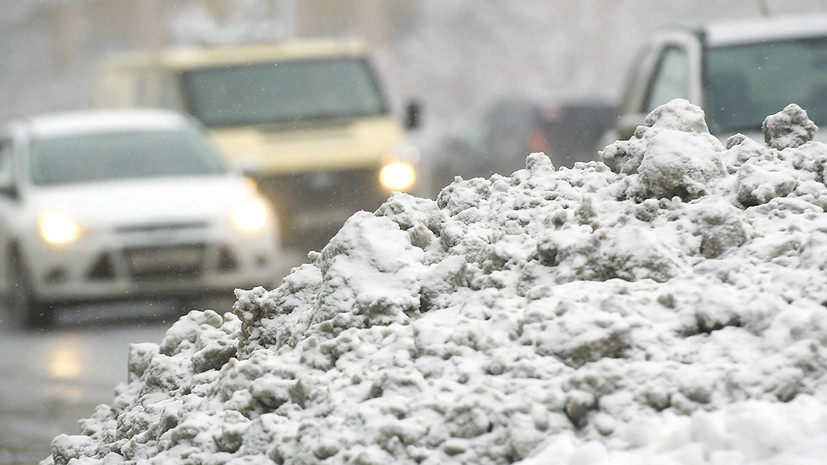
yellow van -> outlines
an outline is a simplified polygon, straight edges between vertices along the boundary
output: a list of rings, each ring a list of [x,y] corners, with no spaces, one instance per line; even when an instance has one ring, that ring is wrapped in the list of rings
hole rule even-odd
[[[106,56],[99,64],[94,98],[96,107],[162,107],[191,114],[210,131],[219,147],[242,169],[258,182],[259,188],[272,202],[280,218],[285,245],[322,246],[354,211],[375,209],[394,191],[412,192],[417,186],[418,151],[406,141],[405,130],[418,126],[419,107],[415,102],[407,105],[404,123],[392,115],[378,76],[371,67],[368,49],[360,41],[332,40],[297,40],[274,43],[132,52]]]

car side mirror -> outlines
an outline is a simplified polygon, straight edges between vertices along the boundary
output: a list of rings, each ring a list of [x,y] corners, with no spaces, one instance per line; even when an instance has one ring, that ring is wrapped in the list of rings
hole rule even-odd
[[[0,173],[0,195],[14,199],[17,199],[19,194],[18,190],[13,181],[9,175]]]
[[[407,104],[406,108],[405,123],[405,128],[409,130],[416,129],[421,125],[421,103],[417,101],[412,101]]]

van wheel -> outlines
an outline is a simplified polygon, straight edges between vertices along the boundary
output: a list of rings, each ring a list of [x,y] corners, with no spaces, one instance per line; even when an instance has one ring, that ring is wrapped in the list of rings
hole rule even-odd
[[[54,315],[52,307],[38,302],[34,298],[30,277],[21,256],[18,251],[13,251],[9,254],[7,266],[10,287],[8,296],[9,304],[9,309],[18,325],[26,329],[46,329],[53,323]]]

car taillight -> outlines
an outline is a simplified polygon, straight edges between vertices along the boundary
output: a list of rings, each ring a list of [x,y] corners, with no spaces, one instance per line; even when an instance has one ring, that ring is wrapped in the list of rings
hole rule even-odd
[[[547,152],[549,148],[548,142],[544,134],[539,130],[535,128],[530,131],[527,135],[526,145],[530,152]]]

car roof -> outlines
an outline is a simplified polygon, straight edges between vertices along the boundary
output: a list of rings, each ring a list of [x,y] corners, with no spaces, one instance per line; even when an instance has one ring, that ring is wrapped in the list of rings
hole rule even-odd
[[[723,22],[710,23],[700,27],[698,31],[703,34],[708,45],[713,47],[745,44],[768,40],[775,40],[794,39],[821,36],[827,36],[827,15],[816,14],[805,16],[784,16]]]
[[[167,49],[127,51],[108,55],[101,61],[101,68],[116,70],[127,70],[159,67],[179,71],[208,67],[214,67],[259,62],[321,59],[340,57],[367,57],[368,51],[366,44],[356,39],[321,39],[298,39],[285,41],[193,47],[171,48]]]
[[[169,129],[180,129],[192,126],[192,122],[186,117],[172,111],[152,109],[121,109],[117,110],[94,110],[67,112],[38,115],[19,122],[35,137],[53,137],[65,135],[91,133]]]

